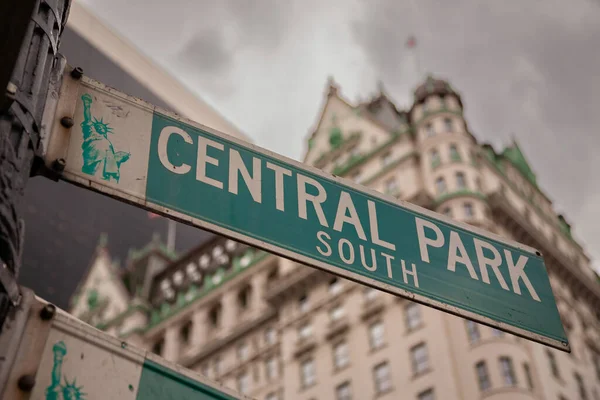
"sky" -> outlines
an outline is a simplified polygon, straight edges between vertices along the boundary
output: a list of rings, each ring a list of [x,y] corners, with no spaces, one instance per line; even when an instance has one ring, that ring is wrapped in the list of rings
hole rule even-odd
[[[377,94],[379,82],[383,83],[385,91],[403,108],[410,105],[414,88],[429,73],[448,80],[462,95],[468,126],[479,141],[492,143],[498,151],[516,137],[538,178],[538,184],[554,203],[557,212],[565,214],[574,227],[574,235],[584,246],[596,269],[600,271],[600,179],[595,176],[600,166],[600,84],[600,0],[507,0],[503,1],[447,0],[252,0],[170,0],[80,0],[114,29],[224,115],[261,146],[296,159],[302,159],[306,148],[306,137],[314,127],[323,102],[327,78],[331,75],[339,85],[342,95],[354,103]],[[412,51],[404,45],[410,35],[416,36],[417,46]]]

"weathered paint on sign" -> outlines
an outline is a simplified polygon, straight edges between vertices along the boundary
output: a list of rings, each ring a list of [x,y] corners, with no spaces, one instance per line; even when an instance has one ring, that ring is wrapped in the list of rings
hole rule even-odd
[[[69,138],[64,179],[281,255],[353,280],[565,350],[569,348],[542,257],[533,249],[354,184],[189,121],[85,78],[76,96],[75,123]]]
[[[155,399],[202,400],[230,400],[247,398],[228,389],[206,378],[118,340],[89,326],[60,311],[54,319],[40,362],[31,398],[51,400],[68,399],[76,400],[107,399],[122,400],[126,399],[151,400]]]

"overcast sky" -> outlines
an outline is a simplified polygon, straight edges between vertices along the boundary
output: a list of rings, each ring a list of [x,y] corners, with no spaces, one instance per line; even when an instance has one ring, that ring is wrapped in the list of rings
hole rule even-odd
[[[223,0],[215,1],[193,0],[81,0],[116,30],[187,85],[262,146],[297,159],[304,154],[306,136],[315,124],[328,76],[332,75],[341,87],[343,95],[353,101],[373,95],[380,79],[388,92],[402,107],[410,103],[414,87],[429,72],[447,79],[462,95],[467,120],[474,135],[482,142],[491,142],[498,149],[516,137],[538,176],[540,186],[574,225],[575,235],[584,243],[596,266],[600,266],[600,156],[600,0],[515,0],[495,1],[465,0],[325,0]],[[407,50],[404,43],[412,33],[417,39],[416,53]]]

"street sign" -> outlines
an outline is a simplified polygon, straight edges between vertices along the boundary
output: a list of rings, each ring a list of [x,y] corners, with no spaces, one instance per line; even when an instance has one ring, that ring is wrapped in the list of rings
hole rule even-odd
[[[160,357],[121,341],[82,322],[58,308],[51,321],[45,322],[37,318],[29,318],[23,335],[25,343],[17,342],[13,349],[18,352],[14,364],[9,369],[9,374],[14,376],[20,370],[36,372],[30,399],[102,399],[123,400],[127,399],[154,400],[174,399],[183,400],[250,400],[250,398],[227,388],[219,383],[165,360]],[[19,397],[11,397],[9,393],[17,389],[17,385],[9,385],[0,388],[0,396],[4,394],[8,398],[22,398],[23,392],[18,393]],[[34,307],[43,302],[36,299]]]
[[[347,181],[185,119],[84,77],[79,84],[68,82],[59,102],[57,120],[66,115],[74,119],[71,129],[55,124],[46,159],[49,166],[62,157],[66,160],[63,179],[177,220],[247,243],[256,247],[376,288],[567,351],[569,346],[556,305],[543,259],[536,250]]]

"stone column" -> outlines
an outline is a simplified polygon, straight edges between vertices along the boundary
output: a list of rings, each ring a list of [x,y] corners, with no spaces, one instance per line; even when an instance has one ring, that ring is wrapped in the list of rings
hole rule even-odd
[[[179,355],[179,345],[180,347],[179,339],[179,324],[174,325],[166,329],[164,345],[163,357],[168,361],[177,362]]]
[[[251,311],[262,309],[263,305],[263,299],[265,294],[267,277],[264,272],[260,272],[251,277],[252,296],[251,303]]]
[[[228,290],[223,294],[222,301],[222,314],[221,329],[226,332],[230,331],[236,324],[238,308],[237,305],[237,296],[238,292],[233,290]]]
[[[193,313],[192,318],[192,338],[191,343],[193,347],[199,346],[205,343],[207,339],[209,320],[208,322],[207,308],[200,308]]]

